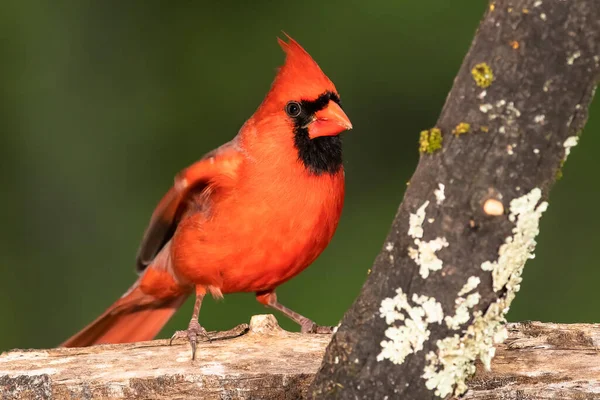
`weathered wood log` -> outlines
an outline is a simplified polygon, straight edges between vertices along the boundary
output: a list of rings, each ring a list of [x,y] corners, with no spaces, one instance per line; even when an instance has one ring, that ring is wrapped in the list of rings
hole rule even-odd
[[[421,158],[382,249],[358,298],[346,314],[326,353],[323,364],[310,390],[313,398],[425,400],[459,395],[467,390],[466,382],[475,370],[477,359],[489,366],[494,354],[494,345],[506,338],[505,315],[520,286],[522,270],[527,259],[532,258],[542,213],[546,210],[549,191],[586,122],[587,114],[600,74],[600,4],[598,0],[493,0],[490,4],[455,80],[436,126],[421,133],[420,144]]]
[[[497,347],[497,353],[491,364],[491,370],[487,372],[481,363],[477,363],[477,371],[474,377],[468,382],[469,390],[462,399],[485,400],[532,400],[541,399],[586,400],[600,399],[600,365],[597,360],[600,355],[600,325],[582,324],[555,324],[535,322],[509,323],[507,327],[509,336],[505,343]]]
[[[253,317],[249,329],[246,324],[226,333],[211,333],[211,337],[224,339],[199,344],[197,361],[191,361],[189,345],[183,340],[170,347],[167,340],[120,345],[105,345],[82,348],[35,350],[14,350],[0,355],[0,398],[4,400],[15,399],[233,399],[299,399],[304,397],[324,354],[331,335],[305,335],[283,331],[271,315]],[[471,382],[465,399],[564,399],[566,400],[600,398],[600,325],[573,324],[567,325],[531,323],[509,324],[509,340],[499,347],[490,372],[480,367]]]
[[[324,349],[331,335],[318,335],[310,336],[287,332],[281,329],[272,315],[253,316],[249,329],[247,324],[224,334],[208,333],[212,338],[230,337],[226,339],[199,343],[196,361],[191,361],[190,345],[184,340],[168,345],[168,339],[120,345],[103,345],[84,348],[64,348],[44,350],[11,351],[0,356],[0,399],[7,399],[173,399],[298,399],[307,388],[322,359]]]

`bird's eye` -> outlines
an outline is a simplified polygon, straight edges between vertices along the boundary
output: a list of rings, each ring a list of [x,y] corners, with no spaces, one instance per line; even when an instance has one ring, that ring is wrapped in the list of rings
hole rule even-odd
[[[293,117],[298,117],[301,113],[301,105],[297,102],[293,101],[289,101],[291,102],[288,102],[285,108],[285,110],[288,116]]]

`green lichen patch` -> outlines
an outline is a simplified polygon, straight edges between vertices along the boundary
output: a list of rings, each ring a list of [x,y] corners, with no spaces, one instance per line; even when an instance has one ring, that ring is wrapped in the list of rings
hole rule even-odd
[[[433,128],[429,130],[425,130],[420,133],[419,145],[419,149],[420,153],[426,153],[431,154],[441,149],[442,145],[443,137],[440,128]]]
[[[490,86],[494,79],[494,76],[491,68],[486,62],[475,65],[471,71],[473,78],[478,86],[482,88],[486,88]]]
[[[563,175],[563,169],[565,162],[565,160],[561,160],[559,167],[556,172],[555,177],[555,181],[562,179]]]
[[[458,124],[452,132],[455,136],[458,136],[470,132],[471,128],[470,124],[465,122],[462,122]]]

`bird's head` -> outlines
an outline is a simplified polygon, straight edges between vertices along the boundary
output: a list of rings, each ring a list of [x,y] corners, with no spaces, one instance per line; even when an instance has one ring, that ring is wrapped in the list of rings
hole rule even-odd
[[[293,39],[287,35],[288,42],[278,39],[280,45],[286,54],[285,63],[279,70],[268,93],[255,114],[255,119],[278,129],[273,129],[278,132],[280,127],[285,126],[287,130],[293,132],[294,144],[299,153],[299,157],[312,172],[336,172],[341,166],[341,143],[337,135],[352,128],[351,122],[342,109],[339,95],[334,85],[308,53]],[[267,133],[273,140],[272,134]]]
[[[275,114],[287,118],[295,127],[307,130],[310,139],[327,136],[334,136],[353,127],[340,105],[340,97],[334,85],[308,53],[293,39],[287,35],[288,43],[278,37],[278,42],[286,54],[285,63],[279,70],[270,90],[263,102],[259,110],[266,114]]]

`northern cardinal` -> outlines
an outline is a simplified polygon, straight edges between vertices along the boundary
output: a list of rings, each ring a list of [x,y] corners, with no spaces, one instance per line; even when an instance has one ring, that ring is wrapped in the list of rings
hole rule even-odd
[[[177,175],[173,186],[164,196],[153,213],[137,254],[138,279],[128,291],[96,320],[61,345],[65,347],[77,347],[103,343],[122,343],[153,339],[168,320],[193,291],[197,297],[188,330],[175,333],[189,339],[194,359],[197,337],[207,333],[197,322],[202,301],[207,292],[218,298],[233,292],[255,292],[259,302],[280,311],[300,325],[302,333],[328,331],[278,302],[274,289],[307,268],[328,245],[338,224],[344,201],[344,172],[342,162],[342,145],[339,134],[353,127],[342,109],[338,93],[334,85],[307,52],[288,35],[288,41],[277,39],[287,56],[263,102],[233,140],[210,152]]]

